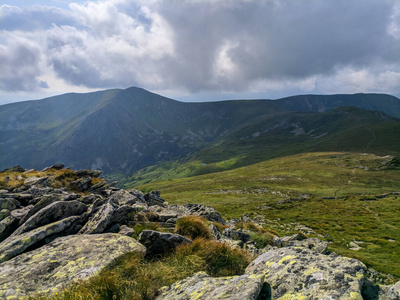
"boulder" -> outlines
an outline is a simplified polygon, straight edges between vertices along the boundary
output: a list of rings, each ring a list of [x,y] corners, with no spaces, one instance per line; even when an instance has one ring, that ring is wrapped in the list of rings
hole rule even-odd
[[[39,211],[52,203],[59,201],[62,201],[63,199],[62,195],[58,194],[45,194],[35,203],[33,208],[23,217],[20,223],[21,224],[25,222],[32,216]]]
[[[38,243],[41,245],[41,243],[45,238],[56,234],[66,230],[70,227],[75,223],[81,221],[81,216],[73,216],[50,224],[48,224],[43,226],[16,236],[10,236],[0,244],[0,262],[6,261],[24,252],[28,248],[33,246]]]
[[[24,207],[23,207],[19,209],[14,209],[16,210],[11,211],[11,215],[17,219],[19,219],[19,220],[25,217],[34,206],[33,205],[29,205]]]
[[[13,233],[18,227],[18,219],[11,215],[7,217],[0,221],[0,243]]]
[[[129,227],[125,225],[123,225],[119,227],[119,229],[118,234],[125,235],[125,236],[129,236],[131,237],[135,232],[135,230],[134,229]]]
[[[388,296],[390,300],[400,300],[400,281],[398,281],[398,282],[389,288],[388,292]]]
[[[39,211],[33,215],[12,234],[12,236],[15,236],[31,230],[41,226],[47,224],[72,216],[80,215],[87,210],[87,206],[79,201],[75,200],[73,201],[57,201],[47,206]]]
[[[83,177],[78,179],[72,182],[71,183],[71,188],[81,191],[85,191],[89,189],[91,185],[92,178],[89,176],[85,176]]]
[[[150,193],[148,193],[144,195],[144,198],[146,202],[148,205],[149,206],[157,205],[162,206],[165,201],[164,200],[160,195],[160,191],[153,191]]]
[[[264,281],[264,275],[247,275],[224,277],[214,278],[209,276],[204,272],[199,272],[190,277],[179,281],[168,287],[161,288],[161,294],[155,300],[176,300],[197,299],[201,300],[218,299],[243,300],[256,300],[258,297],[262,289]]]
[[[88,176],[91,177],[99,177],[102,173],[103,172],[99,170],[95,170],[85,169],[84,170],[80,170],[75,172],[76,175],[80,177]]]
[[[183,206],[188,209],[190,215],[198,215],[205,218],[210,221],[217,222],[223,224],[225,224],[225,220],[221,217],[220,213],[214,209],[214,208],[198,204],[188,204]]]
[[[35,250],[20,255],[6,262],[0,263],[0,299],[6,298],[6,295],[15,299],[19,299],[37,293],[54,293],[69,285],[76,280],[88,278],[102,269],[116,258],[128,252],[134,251],[143,256],[146,250],[145,247],[129,237],[116,234],[102,234],[98,235],[79,235],[63,237],[58,238],[49,244]]]
[[[150,230],[143,230],[138,237],[138,241],[145,246],[146,246],[148,255],[157,255],[166,253],[171,251],[181,244],[187,244],[192,242],[191,240],[181,235]]]
[[[0,209],[0,221],[1,221],[10,215],[11,213],[9,209]]]
[[[137,202],[138,200],[138,198],[126,191],[122,189],[118,191],[117,191],[112,194],[113,199],[116,201],[120,204],[131,205]]]
[[[42,172],[44,172],[51,169],[60,170],[64,168],[64,164],[54,164],[54,165],[47,167],[42,170]]]
[[[25,185],[46,185],[48,181],[48,177],[29,177],[25,179],[24,182]]]
[[[256,258],[246,269],[246,274],[265,274],[265,282],[269,284],[272,294],[270,299],[357,299],[362,300],[361,291],[365,278],[366,267],[359,260],[338,256],[333,254],[329,255],[324,255],[306,248],[288,247],[271,250],[265,253]]]
[[[116,210],[117,210],[117,206],[114,202],[112,198],[103,205],[100,208],[95,214],[90,217],[88,221],[84,226],[79,232],[79,234],[90,234],[101,233],[105,231],[107,227],[109,227],[112,225],[114,217],[113,216]]]
[[[250,239],[250,235],[241,231],[241,230],[236,231],[231,228],[227,228],[223,231],[223,235],[229,238],[229,239],[238,240],[239,240],[245,243],[249,241]]]
[[[302,247],[304,248],[311,249],[316,252],[324,254],[328,252],[328,242],[320,240],[321,239],[315,238],[309,238],[304,240],[298,241],[300,240],[295,240],[288,242],[284,243],[286,247],[290,246],[295,247]]]
[[[16,200],[12,198],[0,198],[0,210],[5,209],[9,210],[11,211],[20,207],[20,203]]]

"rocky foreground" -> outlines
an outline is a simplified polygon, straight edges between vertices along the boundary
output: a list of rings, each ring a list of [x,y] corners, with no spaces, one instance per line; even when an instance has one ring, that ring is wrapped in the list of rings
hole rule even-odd
[[[87,279],[121,255],[133,251],[142,255],[159,255],[191,240],[178,234],[148,230],[143,231],[136,240],[130,237],[134,232],[130,224],[154,222],[165,228],[173,228],[178,219],[190,215],[202,216],[210,221],[227,224],[220,214],[212,208],[194,204],[179,206],[166,204],[158,192],[145,193],[135,190],[128,191],[111,186],[99,177],[102,172],[89,170],[73,171],[65,169],[63,165],[55,165],[40,172],[16,167],[3,171],[10,174],[3,183],[5,188],[0,190],[0,299],[19,299],[39,293],[54,293],[80,279]],[[331,299],[400,299],[400,282],[390,286],[376,285],[368,279],[366,266],[358,260],[343,257],[327,251],[327,243],[315,238],[307,238],[299,234],[289,237],[274,237],[273,246],[258,250],[245,231],[234,229],[235,221],[230,221],[222,233],[213,225],[209,225],[215,239],[235,247],[241,247],[253,253],[255,257],[242,276],[212,278],[202,271],[162,289],[157,299]],[[59,184],[65,178],[71,179],[67,184]]]

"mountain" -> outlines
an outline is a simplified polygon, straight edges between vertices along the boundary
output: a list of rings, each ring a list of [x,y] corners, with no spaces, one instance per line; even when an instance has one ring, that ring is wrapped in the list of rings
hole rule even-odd
[[[16,165],[39,169],[58,162],[70,166],[74,169],[91,168],[104,170],[105,175],[128,175],[146,167],[176,160],[201,161],[202,165],[229,160],[233,160],[227,168],[246,164],[270,157],[308,151],[342,150],[369,151],[385,154],[397,154],[400,150],[400,132],[399,128],[400,100],[393,96],[381,94],[333,95],[327,96],[309,95],[297,96],[275,100],[245,100],[199,103],[183,103],[154,94],[140,88],[133,87],[124,90],[116,89],[84,94],[67,94],[34,101],[28,101],[0,106],[0,169]],[[202,172],[214,171],[207,165]]]

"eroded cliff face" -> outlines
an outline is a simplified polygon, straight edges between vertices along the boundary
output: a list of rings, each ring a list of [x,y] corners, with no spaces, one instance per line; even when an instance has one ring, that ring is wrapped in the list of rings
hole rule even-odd
[[[158,192],[145,193],[135,190],[128,191],[114,187],[99,177],[101,172],[89,170],[71,171],[58,164],[41,171],[29,170],[17,167],[2,172],[8,175],[0,192],[0,299],[17,299],[37,293],[54,293],[78,280],[90,278],[116,258],[128,252],[136,252],[139,256],[152,255],[162,255],[183,243],[192,243],[190,239],[179,234],[146,230],[139,235],[138,241],[130,237],[135,232],[130,226],[139,223],[155,223],[167,230],[173,228],[178,219],[191,215],[201,216],[210,221],[225,225],[223,230],[218,230],[212,223],[208,228],[213,239],[232,246],[246,249],[256,257],[241,276],[212,278],[203,271],[162,289],[157,299],[400,299],[400,282],[392,286],[377,286],[367,276],[367,267],[358,260],[343,257],[327,251],[327,242],[299,234],[288,237],[273,236],[271,245],[264,248],[258,248],[246,230],[238,229],[235,225],[238,221],[257,223],[246,216],[239,220],[226,221],[213,208],[195,204],[180,206],[166,204]]]

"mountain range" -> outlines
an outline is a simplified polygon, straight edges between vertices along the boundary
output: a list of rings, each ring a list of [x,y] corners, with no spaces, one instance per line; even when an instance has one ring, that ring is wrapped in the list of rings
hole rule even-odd
[[[38,169],[56,163],[62,163],[74,169],[92,168],[102,170],[107,177],[117,179],[128,178],[131,182],[148,181],[153,179],[194,175],[242,166],[274,157],[312,151],[346,151],[371,152],[382,155],[400,155],[400,99],[386,94],[322,95],[304,95],[272,100],[238,100],[197,103],[186,103],[172,100],[136,87],[125,89],[116,89],[83,94],[71,93],[39,100],[0,105],[0,170],[16,165]]]

